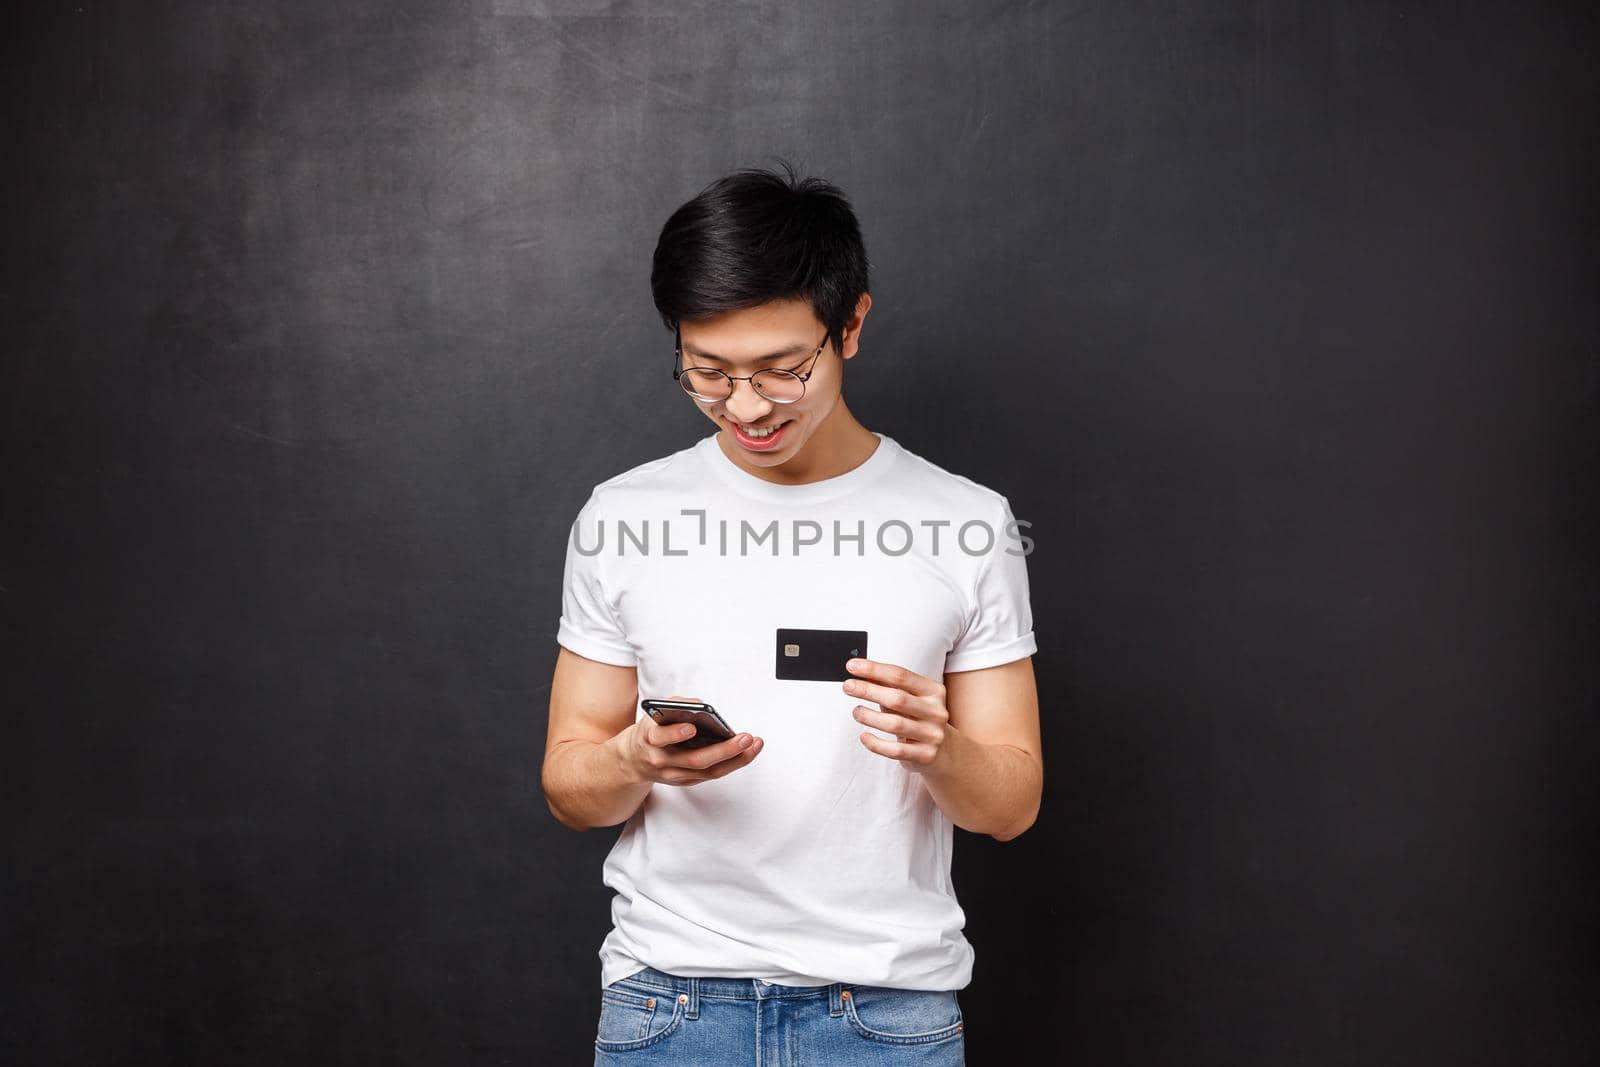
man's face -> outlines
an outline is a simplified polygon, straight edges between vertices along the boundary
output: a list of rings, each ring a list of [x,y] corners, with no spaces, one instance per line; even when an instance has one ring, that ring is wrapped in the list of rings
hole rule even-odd
[[[733,392],[723,400],[711,401],[689,398],[728,438],[729,451],[750,467],[775,468],[797,455],[838,404],[842,383],[842,360],[855,355],[855,334],[848,333],[843,358],[832,343],[812,360],[827,330],[804,300],[777,302],[682,323],[678,332],[683,351],[682,367],[710,367],[735,376],[750,375],[761,369],[778,368],[809,375],[801,400],[780,404],[758,394],[748,380],[733,382]],[[744,428],[782,427],[764,441],[742,432]],[[778,358],[762,358],[793,349]]]

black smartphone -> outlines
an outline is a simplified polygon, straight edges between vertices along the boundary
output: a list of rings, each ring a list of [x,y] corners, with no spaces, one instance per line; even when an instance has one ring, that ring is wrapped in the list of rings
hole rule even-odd
[[[776,678],[780,680],[844,681],[854,677],[845,668],[846,661],[852,658],[868,658],[867,631],[857,631],[779,628],[776,632]]]
[[[678,748],[696,748],[718,743],[734,737],[735,733],[715,709],[707,703],[651,699],[641,700],[641,708],[659,724],[668,725],[688,722],[696,726],[697,732],[694,736],[665,747]]]

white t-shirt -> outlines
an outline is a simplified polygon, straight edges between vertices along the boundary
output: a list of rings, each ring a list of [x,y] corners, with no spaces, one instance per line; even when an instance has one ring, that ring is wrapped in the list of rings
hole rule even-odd
[[[765,747],[750,765],[689,787],[656,784],[626,823],[603,865],[603,883],[613,889],[612,929],[600,949],[602,987],[648,965],[678,975],[748,977],[797,986],[841,982],[930,990],[960,990],[970,982],[973,954],[950,877],[953,825],[934,803],[921,777],[859,742],[869,727],[851,716],[857,702],[840,683],[776,679],[777,628],[867,630],[869,659],[900,665],[932,678],[1011,662],[1036,652],[1025,560],[1032,544],[1004,496],[920,458],[884,434],[868,460],[840,476],[791,487],[767,482],[740,468],[721,451],[714,433],[674,454],[639,465],[598,485],[571,527],[557,642],[586,658],[637,669],[639,697],[697,696],[714,706],[734,729],[763,737]]]

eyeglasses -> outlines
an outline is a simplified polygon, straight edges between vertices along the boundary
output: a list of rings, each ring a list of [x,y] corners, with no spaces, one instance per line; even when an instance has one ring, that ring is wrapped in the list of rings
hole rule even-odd
[[[748,376],[731,376],[718,369],[703,367],[678,368],[678,362],[682,356],[681,338],[675,329],[675,363],[673,376],[685,392],[699,400],[713,402],[723,400],[731,396],[735,381],[748,380],[759,395],[776,403],[785,404],[793,403],[803,398],[806,383],[812,372],[810,368],[803,374],[779,368],[762,369]],[[826,334],[808,363],[813,364],[827,344],[828,338]]]

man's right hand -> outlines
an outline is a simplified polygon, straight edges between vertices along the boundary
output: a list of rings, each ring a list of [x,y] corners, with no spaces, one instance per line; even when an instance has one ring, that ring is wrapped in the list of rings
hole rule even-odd
[[[635,780],[685,786],[724,776],[750,763],[763,748],[763,739],[746,733],[740,733],[725,741],[697,748],[681,749],[669,747],[696,735],[696,726],[688,723],[662,725],[648,717],[636,721],[616,738],[625,769]],[[698,702],[700,698],[675,696],[667,699]]]

